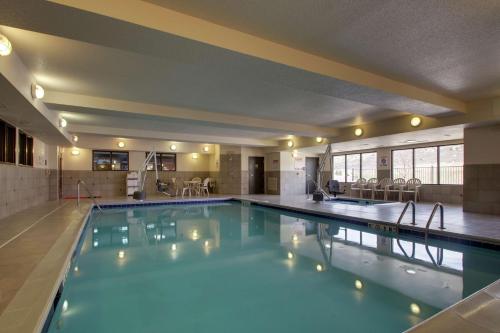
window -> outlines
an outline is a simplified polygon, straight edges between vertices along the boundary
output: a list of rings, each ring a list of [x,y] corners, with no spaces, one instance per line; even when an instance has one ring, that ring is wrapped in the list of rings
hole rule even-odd
[[[16,163],[15,157],[16,137],[16,129],[12,126],[4,121],[0,120],[0,162]]]
[[[400,178],[407,180],[411,178],[417,178],[421,180],[423,184],[463,184],[463,144],[456,145],[436,146],[420,148],[397,150],[392,150],[392,175],[393,179]]]
[[[372,178],[377,178],[377,153],[373,152],[371,153],[362,153],[361,156],[361,178],[369,179]]]
[[[346,155],[346,163],[347,167],[346,168],[347,182],[354,182],[358,179],[360,178],[361,167],[361,163],[360,154],[353,154],[349,155]]]
[[[440,165],[439,172],[440,184],[463,184],[463,173],[464,153],[463,144],[458,145],[440,146],[439,149],[439,159]]]
[[[19,156],[18,163],[22,165],[33,166],[33,138],[29,136],[25,133],[21,131],[19,131]]]
[[[413,149],[407,149],[405,150],[394,150],[392,156],[393,179],[400,178],[407,180],[413,177]]]
[[[338,181],[341,182],[345,182],[346,177],[345,170],[346,166],[345,161],[345,155],[340,155],[342,156],[334,156],[333,159],[333,179]]]
[[[93,151],[93,171],[128,171],[129,153],[120,151]]]
[[[342,182],[354,182],[361,178],[369,179],[377,177],[377,152],[371,152],[367,153],[343,155],[333,156],[333,179]]]
[[[418,148],[414,150],[415,156],[415,178],[420,179],[422,183],[427,184],[438,184],[438,170],[437,147],[427,147],[425,148]]]
[[[157,165],[157,170],[160,171],[176,171],[176,154],[172,153],[156,153]],[[153,158],[149,164],[148,163],[147,170],[154,170],[154,160]],[[149,152],[146,152],[146,157],[148,156]]]

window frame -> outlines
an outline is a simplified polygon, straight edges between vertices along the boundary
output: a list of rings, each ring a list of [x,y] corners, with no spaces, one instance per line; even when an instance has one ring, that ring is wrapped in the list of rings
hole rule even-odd
[[[18,164],[22,166],[28,166],[33,167],[34,159],[34,150],[33,152],[34,146],[33,137],[21,130],[18,130],[18,140],[19,144],[18,155]]]
[[[162,166],[162,163],[163,155],[169,155],[174,157],[174,169],[172,170],[163,170],[163,168],[157,170],[159,171],[172,172],[176,172],[177,170],[177,153],[169,152],[156,152],[157,166]],[[145,152],[146,159],[149,154],[151,152]],[[154,169],[148,170],[146,166],[146,170],[149,171],[154,171]],[[153,163],[152,161],[149,163]]]
[[[130,167],[130,156],[129,151],[111,150],[92,150],[92,170],[95,171],[129,171]],[[110,153],[110,165],[112,165],[113,153],[117,153],[122,154],[126,153],[127,155],[127,169],[125,170],[119,169],[121,170],[113,170],[112,168],[109,170],[100,170],[95,167],[94,158],[96,152]]]
[[[1,143],[0,150],[1,150],[0,157],[0,163],[11,164],[16,164],[16,157],[17,135],[17,131],[16,127],[5,121],[0,118],[0,127],[2,128],[2,132],[0,132],[3,138]],[[12,142],[8,141],[9,135]]]
[[[334,160],[335,157],[343,156],[344,158],[344,180],[339,182],[347,183],[347,155],[359,155],[359,172],[360,178],[363,178],[362,170],[363,170],[363,161],[362,155],[365,154],[370,154],[374,153],[376,157],[375,158],[377,162],[376,165],[376,171],[379,169],[377,168],[378,162],[378,152],[376,151],[363,151],[365,152],[356,153],[352,153],[338,154],[332,155],[331,160],[331,164],[332,168],[331,169],[332,178],[333,180],[335,167]]]
[[[409,148],[391,149],[391,170],[390,168],[391,175],[391,179],[394,179],[394,151],[405,150],[412,150],[412,175],[411,179],[415,177],[415,150],[425,148],[436,148],[437,160],[437,183],[432,184],[428,183],[421,183],[424,185],[463,185],[463,173],[464,163],[462,163],[462,184],[455,184],[441,183],[441,158],[440,154],[441,150],[441,147],[454,146],[464,146],[464,143],[450,143],[446,144],[439,145],[421,146],[413,147]]]

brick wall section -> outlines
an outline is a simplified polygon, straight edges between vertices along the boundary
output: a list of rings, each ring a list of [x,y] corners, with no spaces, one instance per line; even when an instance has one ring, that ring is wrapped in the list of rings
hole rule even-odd
[[[43,169],[5,164],[0,164],[0,182],[2,185],[2,190],[0,193],[0,218],[8,216],[23,210],[40,204],[52,199],[57,199],[57,170]]]
[[[464,174],[464,200],[463,205],[464,211],[485,214],[500,214],[500,164],[473,164],[471,165],[465,165]]]

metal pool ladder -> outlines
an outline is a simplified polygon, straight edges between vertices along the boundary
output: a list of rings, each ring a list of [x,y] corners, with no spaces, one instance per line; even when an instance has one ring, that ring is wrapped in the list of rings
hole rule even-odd
[[[84,189],[86,190],[88,195],[99,210],[101,212],[103,212],[102,208],[100,206],[96,200],[96,198],[91,192],[88,188],[86,184],[83,180],[78,180],[77,185],[77,204],[78,208],[80,205],[80,185],[83,185]]]
[[[400,216],[396,224],[396,231],[399,232],[399,226],[407,210],[410,205],[412,206],[412,220],[411,224],[414,225],[416,225],[415,213],[416,213],[416,206],[414,201],[412,200],[408,200],[410,201],[407,201],[403,210],[400,215]]]
[[[445,229],[444,224],[444,207],[442,203],[438,202],[436,202],[434,206],[431,214],[427,222],[425,230],[425,241],[427,241],[429,230],[430,225],[433,219],[438,208],[440,209],[440,227],[438,227],[442,230]]]

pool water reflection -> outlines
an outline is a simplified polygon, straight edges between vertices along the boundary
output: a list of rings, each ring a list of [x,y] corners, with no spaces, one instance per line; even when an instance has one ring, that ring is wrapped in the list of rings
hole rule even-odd
[[[492,282],[500,276],[500,254],[494,251],[443,242],[432,242],[426,246],[421,239],[397,238],[349,223],[256,206],[243,206],[236,202],[200,205],[175,205],[109,210],[102,214],[94,214],[85,232],[83,241],[73,262],[62,294],[49,328],[49,332],[157,332],[164,331],[187,332],[316,332],[330,330],[344,332],[401,332]]]

